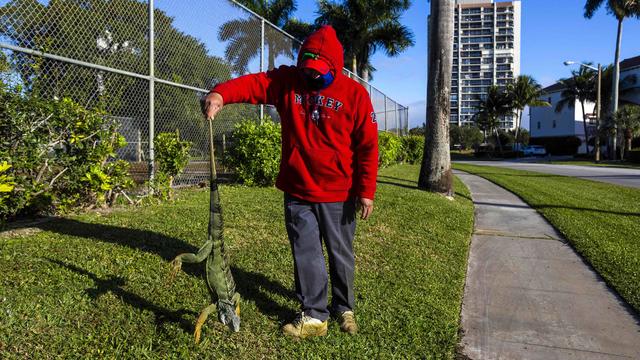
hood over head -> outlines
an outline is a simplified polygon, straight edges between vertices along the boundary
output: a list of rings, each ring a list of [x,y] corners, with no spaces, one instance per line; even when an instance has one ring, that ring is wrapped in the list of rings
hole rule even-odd
[[[343,48],[337,37],[335,30],[329,25],[325,25],[313,33],[306,38],[301,47],[298,56],[298,61],[297,65],[301,68],[308,67],[318,71],[322,74],[326,74],[329,70],[336,77],[342,74],[342,69],[344,66],[344,55]]]

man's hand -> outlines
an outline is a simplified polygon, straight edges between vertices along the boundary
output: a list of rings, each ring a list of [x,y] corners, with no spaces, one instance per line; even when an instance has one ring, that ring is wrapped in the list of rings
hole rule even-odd
[[[201,109],[203,114],[207,120],[212,119],[220,110],[223,106],[223,99],[220,93],[212,92],[200,99]]]
[[[361,213],[361,220],[365,220],[370,216],[373,211],[373,200],[365,198],[358,198],[358,203],[357,205],[359,209],[360,207]]]

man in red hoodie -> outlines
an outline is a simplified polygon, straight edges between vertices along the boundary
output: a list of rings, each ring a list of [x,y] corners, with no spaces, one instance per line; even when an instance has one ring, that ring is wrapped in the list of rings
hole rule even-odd
[[[343,331],[354,334],[357,330],[354,314],[354,292],[353,287],[355,263],[353,248],[356,208],[361,206],[361,219],[367,219],[373,210],[378,158],[377,125],[369,94],[361,85],[342,74],[343,62],[343,49],[332,26],[324,26],[304,40],[298,56],[297,66],[283,66],[266,72],[247,75],[216,85],[203,101],[203,112],[208,119],[212,117],[227,103],[273,104],[276,108],[282,121],[282,157],[276,187],[283,190],[286,226],[293,254],[296,292],[301,304],[301,310],[295,320],[282,328],[285,334],[301,338],[326,335],[330,312],[337,317]],[[328,279],[322,247],[323,240],[327,248],[332,291],[332,302],[330,310],[327,303]]]

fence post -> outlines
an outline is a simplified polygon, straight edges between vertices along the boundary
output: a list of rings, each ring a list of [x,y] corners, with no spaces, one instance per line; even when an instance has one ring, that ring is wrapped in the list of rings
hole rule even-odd
[[[137,133],[137,137],[136,154],[136,160],[137,162],[141,162],[142,160],[142,145],[141,147],[142,139],[141,131],[138,127]]]
[[[399,135],[399,129],[400,125],[399,122],[398,106],[397,102],[394,101],[394,115],[395,121],[396,135],[400,136]]]
[[[155,123],[155,110],[154,106],[155,90],[155,75],[154,68],[155,58],[154,43],[155,39],[154,24],[154,0],[149,0],[148,7],[149,15],[149,96],[149,176],[150,180],[153,180],[155,173],[155,166],[154,162],[155,158],[154,149]]]
[[[405,116],[405,135],[408,135],[409,133],[409,111],[408,106],[404,108]]]
[[[260,72],[266,71],[265,70],[264,62],[265,44],[265,22],[264,18],[261,18],[261,38],[260,59]],[[260,120],[261,122],[264,117],[264,106],[262,103],[260,106]]]
[[[384,98],[384,125],[385,123],[384,131],[387,131],[387,98],[386,94],[383,94]]]

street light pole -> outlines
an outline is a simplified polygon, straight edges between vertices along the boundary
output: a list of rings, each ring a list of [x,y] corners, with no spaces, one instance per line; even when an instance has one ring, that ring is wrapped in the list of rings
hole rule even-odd
[[[601,87],[602,71],[602,67],[600,63],[597,68],[590,65],[582,63],[578,63],[583,67],[593,70],[597,71],[598,76],[597,85],[596,122],[595,152],[595,161],[598,162],[600,161],[600,128],[601,106]],[[577,63],[574,61],[564,61],[564,65],[567,66]],[[585,133],[585,141],[588,141],[588,134]],[[586,146],[588,147],[588,143]]]

